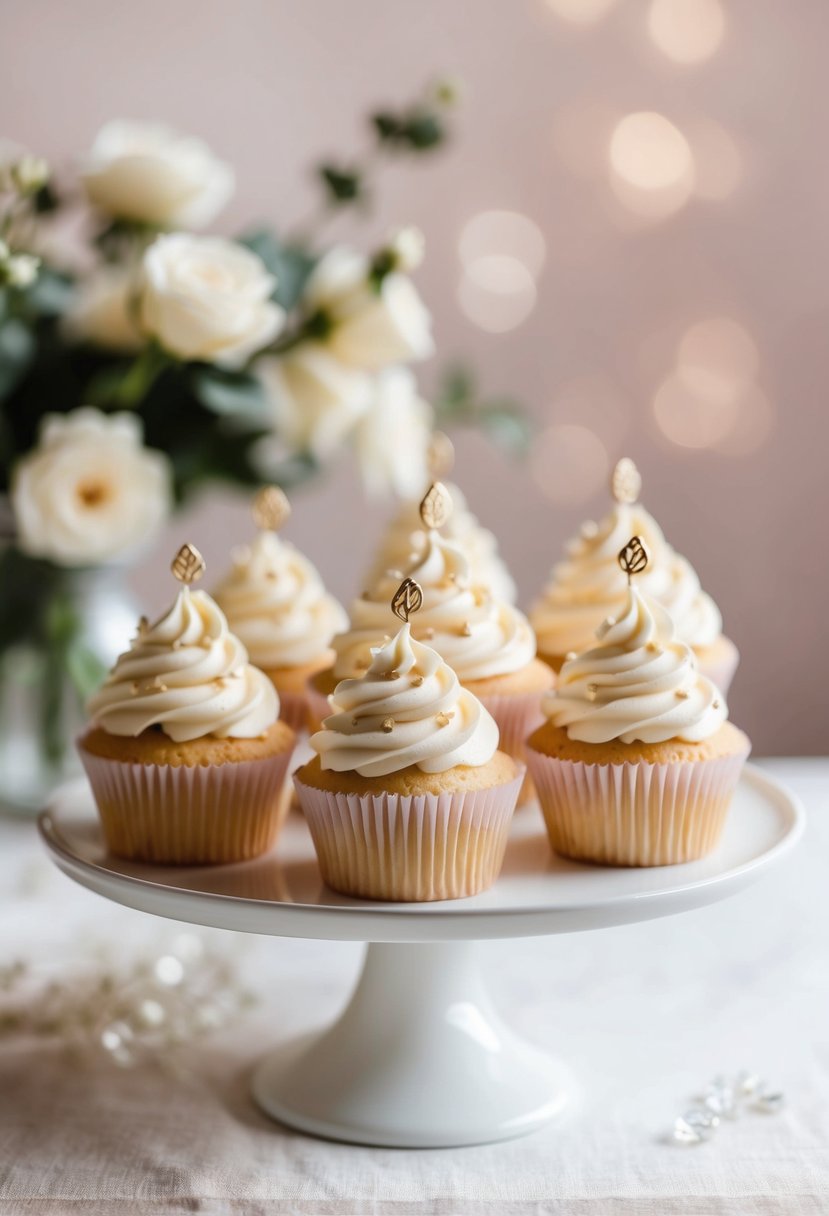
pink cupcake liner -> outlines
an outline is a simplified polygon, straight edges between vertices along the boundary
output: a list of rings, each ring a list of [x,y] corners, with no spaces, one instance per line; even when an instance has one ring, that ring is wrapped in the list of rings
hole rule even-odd
[[[645,761],[601,765],[557,759],[528,748],[528,760],[553,850],[578,860],[625,866],[650,866],[683,863],[703,856],[717,847],[731,800],[748,752],[702,760],[652,764]]]
[[[317,854],[322,876],[328,886],[347,895],[378,900],[415,902],[460,898],[483,891],[495,881],[501,868],[515,804],[524,775],[523,771],[508,783],[482,790],[408,796],[391,794],[357,795],[319,790],[295,778],[295,784]]]
[[[700,661],[698,668],[701,673],[714,683],[717,688],[726,696],[727,695],[739,663],[739,652],[736,646],[727,639],[728,645],[727,653],[711,661]]]
[[[500,732],[499,748],[521,763],[526,764],[527,754],[525,743],[529,735],[546,720],[541,709],[541,693],[535,693],[481,695],[479,699],[495,720]],[[522,806],[535,798],[535,790],[529,769],[518,797],[518,805]]]
[[[97,805],[107,846],[111,854],[139,861],[191,865],[221,863],[245,860],[261,855],[273,845],[290,803],[285,786],[293,749],[260,759],[219,765],[177,766],[132,763],[91,754],[79,743],[79,750]]]

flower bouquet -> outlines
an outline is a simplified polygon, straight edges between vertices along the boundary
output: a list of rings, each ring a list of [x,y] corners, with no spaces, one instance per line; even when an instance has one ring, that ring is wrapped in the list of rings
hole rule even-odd
[[[35,802],[62,770],[78,709],[124,643],[136,615],[118,575],[125,562],[150,544],[169,514],[199,487],[219,480],[245,488],[267,482],[296,487],[346,449],[355,452],[367,489],[416,496],[425,482],[428,443],[435,422],[478,422],[520,446],[524,433],[520,411],[509,402],[478,400],[469,373],[451,371],[432,405],[421,397],[411,366],[433,354],[430,315],[411,278],[423,257],[423,238],[414,228],[402,228],[371,253],[323,242],[327,218],[349,209],[359,216],[372,195],[377,166],[404,155],[422,156],[445,143],[454,90],[441,84],[404,109],[370,115],[373,146],[364,166],[323,163],[315,171],[324,199],[318,218],[292,237],[263,228],[232,240],[204,233],[234,190],[234,172],[201,141],[159,125],[115,121],[105,126],[70,181],[54,181],[44,160],[0,142],[0,608],[0,797],[11,802]]]

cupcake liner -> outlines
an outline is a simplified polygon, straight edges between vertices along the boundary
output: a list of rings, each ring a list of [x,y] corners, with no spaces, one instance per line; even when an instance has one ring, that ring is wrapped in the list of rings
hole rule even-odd
[[[541,709],[541,692],[527,693],[482,695],[478,698],[496,721],[500,734],[499,748],[526,766],[527,753],[525,743],[530,734],[546,720]],[[518,805],[522,806],[534,799],[536,795],[531,775],[528,769],[518,799]]]
[[[643,866],[678,864],[699,858],[713,850],[719,841],[731,799],[748,752],[708,759],[651,764],[645,761],[602,765],[557,759],[528,748],[528,760],[553,850],[574,859],[612,865]]]
[[[523,770],[512,781],[487,789],[407,796],[394,794],[356,795],[319,790],[295,778],[295,786],[310,830],[324,881],[335,890],[350,896],[391,901],[428,901],[459,898],[483,891],[495,881],[502,865],[514,807],[524,774]]]
[[[260,759],[218,765],[178,766],[131,763],[95,755],[78,746],[96,801],[108,850],[114,855],[140,861],[188,865],[223,863],[245,860],[264,854],[273,844],[289,807],[290,787],[285,784],[293,749]]]
[[[726,697],[739,663],[739,650],[730,642],[727,652],[710,661],[699,661],[698,670],[712,682]]]
[[[308,698],[304,692],[283,691],[277,690],[280,704],[280,719],[284,722],[298,735],[305,733],[309,728],[309,715]]]

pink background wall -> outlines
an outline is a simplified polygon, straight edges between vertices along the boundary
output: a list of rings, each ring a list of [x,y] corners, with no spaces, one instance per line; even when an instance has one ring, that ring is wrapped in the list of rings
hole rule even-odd
[[[395,168],[385,181],[377,214],[361,242],[399,222],[417,222],[428,236],[428,257],[418,281],[434,315],[442,361],[459,354],[475,362],[488,389],[514,392],[528,401],[544,434],[529,470],[515,466],[474,435],[460,439],[458,477],[480,514],[497,529],[526,599],[541,584],[563,541],[585,517],[605,509],[606,468],[621,454],[634,455],[645,477],[644,500],[717,599],[744,659],[730,700],[732,713],[763,752],[825,752],[828,669],[826,640],[827,328],[829,321],[829,173],[826,158],[828,7],[822,0],[729,0],[721,45],[702,63],[678,65],[650,38],[646,0],[605,0],[602,19],[578,26],[561,14],[577,0],[235,0],[146,0],[130,5],[101,0],[5,0],[0,58],[0,111],[4,133],[62,165],[88,146],[97,128],[109,117],[161,118],[205,138],[237,168],[240,189],[220,227],[229,232],[263,217],[285,227],[300,220],[315,195],[305,167],[316,155],[361,147],[360,114],[377,101],[407,100],[435,72],[458,73],[468,92],[456,146],[427,166]],[[546,254],[530,315],[508,332],[486,333],[459,305],[459,236],[470,217],[490,209],[516,210],[531,218],[545,236]],[[325,483],[298,498],[292,532],[343,596],[355,589],[383,509],[365,504],[347,458]],[[676,399],[676,379],[653,401],[673,367],[678,341],[692,323],[723,315],[738,322],[758,351],[757,369],[727,405],[733,424],[723,451],[682,446],[722,431],[722,402]],[[680,163],[676,183],[654,193],[611,182],[607,151],[614,124],[628,112],[660,112],[686,136],[695,165],[695,187]],[[139,574],[138,585],[153,606],[165,599],[167,552],[186,535],[202,545],[216,572],[247,523],[242,505],[213,501],[197,508]],[[466,281],[465,306],[486,319],[498,302],[509,311],[535,290],[524,274],[518,299],[495,298]],[[644,147],[644,167],[620,163],[627,175],[671,172],[672,146]],[[704,352],[728,378],[743,365],[732,327],[720,352]],[[654,200],[667,206],[690,192],[686,205],[662,222],[645,222],[633,212]],[[692,38],[706,34],[715,0],[696,0]],[[602,7],[599,0],[580,0],[581,13]],[[428,392],[435,370],[427,364],[421,378]]]

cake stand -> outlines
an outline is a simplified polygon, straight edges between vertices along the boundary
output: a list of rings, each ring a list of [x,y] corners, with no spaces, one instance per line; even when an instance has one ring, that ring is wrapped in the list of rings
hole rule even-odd
[[[551,855],[538,809],[530,806],[517,813],[501,877],[490,891],[470,899],[413,905],[359,901],[337,895],[322,884],[307,828],[300,815],[291,813],[274,854],[240,865],[188,868],[139,865],[112,858],[105,851],[88,785],[83,780],[60,787],[40,818],[40,832],[55,862],[69,877],[106,898],[146,912],[191,923],[275,936],[368,942],[362,974],[346,1008],[333,1024],[281,1045],[257,1067],[252,1087],[257,1103],[272,1118],[310,1134],[350,1142],[398,1147],[446,1147],[500,1140],[530,1132],[562,1111],[571,1085],[566,1069],[506,1027],[491,1005],[474,952],[477,940],[553,934],[608,927],[688,911],[731,895],[757,879],[791,849],[803,829],[803,812],[794,798],[774,781],[749,765],[740,782],[721,845],[711,857],[686,865],[648,869],[615,869],[580,865]]]

